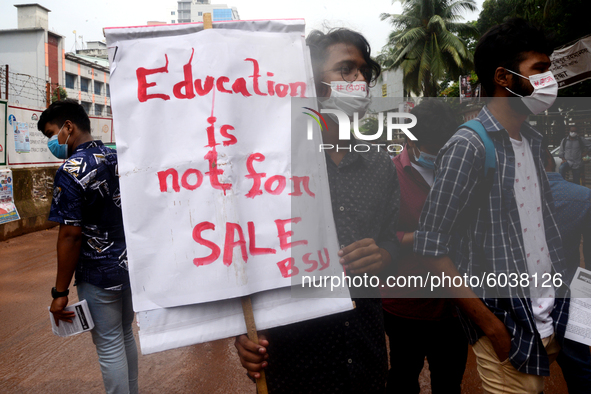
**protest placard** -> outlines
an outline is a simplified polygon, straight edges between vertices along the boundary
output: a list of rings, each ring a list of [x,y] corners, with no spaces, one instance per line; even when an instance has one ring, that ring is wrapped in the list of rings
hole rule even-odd
[[[122,203],[135,311],[149,311],[228,299],[292,285],[291,278],[299,272],[323,271],[328,275],[342,272],[337,256],[338,246],[330,201],[324,156],[314,148],[319,142],[291,136],[292,122],[301,124],[302,133],[306,132],[306,115],[292,120],[290,97],[314,97],[311,67],[304,40],[303,20],[240,22],[217,23],[213,29],[203,31],[201,25],[156,26],[132,28],[111,28],[105,30],[110,51],[112,105],[117,137]],[[352,303],[332,301],[323,314],[349,309]],[[300,316],[300,320],[319,316],[312,306],[310,313]],[[273,324],[288,324],[293,318],[286,318]],[[266,321],[257,321],[257,325],[268,326]]]

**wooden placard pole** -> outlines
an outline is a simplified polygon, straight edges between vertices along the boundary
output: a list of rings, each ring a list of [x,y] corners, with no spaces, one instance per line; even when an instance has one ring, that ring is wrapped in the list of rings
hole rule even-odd
[[[210,13],[204,13],[203,15],[203,19],[204,29],[211,29],[212,27],[212,14]]]
[[[248,338],[253,342],[257,344],[259,343],[257,331],[253,313],[252,305],[250,296],[241,297],[243,312],[246,325]],[[264,370],[260,370],[260,378],[256,379],[257,389],[257,394],[268,394],[267,384]]]
[[[243,312],[246,325],[248,338],[253,342],[257,344],[259,343],[257,331],[253,312],[251,299],[250,296],[241,297]],[[260,379],[256,379],[257,389],[257,394],[268,394],[268,392],[264,370],[260,370]],[[212,29],[212,13],[203,13],[203,29]]]

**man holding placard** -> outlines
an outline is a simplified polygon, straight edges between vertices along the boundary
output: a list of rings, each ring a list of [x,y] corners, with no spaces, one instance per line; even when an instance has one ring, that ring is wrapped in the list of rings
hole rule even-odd
[[[373,298],[355,298],[356,309],[350,311],[269,330],[267,334],[259,336],[259,345],[252,342],[244,335],[237,337],[236,344],[241,362],[251,377],[258,378],[261,370],[265,368],[269,392],[383,392],[387,371],[387,359],[381,303],[377,290]],[[399,203],[399,189],[395,168],[387,153],[372,151],[360,153],[350,148],[356,144],[356,140],[339,141],[338,122],[326,116],[327,128],[322,131],[323,143],[334,147],[325,151],[332,206],[340,247],[339,255],[340,262],[349,276],[380,274],[391,265],[397,254],[398,246],[396,231]],[[380,66],[370,58],[370,46],[362,35],[346,29],[337,29],[325,34],[318,31],[311,32],[306,41],[310,49],[316,85],[320,109],[341,110],[352,119],[356,111],[361,118],[369,105],[368,84],[380,75]],[[352,297],[361,295],[361,289],[351,288]],[[363,292],[364,297],[373,295]]]

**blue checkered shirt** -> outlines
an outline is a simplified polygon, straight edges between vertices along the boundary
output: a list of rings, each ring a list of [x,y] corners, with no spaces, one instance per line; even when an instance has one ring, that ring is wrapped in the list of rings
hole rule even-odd
[[[490,193],[485,196],[480,194],[486,187],[484,180],[485,149],[481,139],[475,132],[467,128],[460,128],[439,152],[436,162],[436,178],[422,212],[418,230],[415,234],[414,251],[422,255],[436,257],[447,255],[452,259],[461,274],[479,276],[493,274],[499,279],[499,274],[528,273],[518,209],[514,193],[515,173],[515,156],[508,133],[485,106],[476,118],[484,125],[495,146],[497,168]],[[485,287],[471,288],[485,304],[506,326],[512,338],[510,360],[515,368],[525,373],[545,376],[549,375],[549,361],[534,320],[528,287],[506,287]],[[550,186],[540,158],[542,136],[525,121],[520,131],[530,144],[540,182],[546,240],[553,267],[553,274],[560,274],[564,278],[565,268],[560,236],[552,213],[554,208]],[[557,298],[551,315],[558,340],[562,342],[568,317],[569,300],[565,298],[567,290],[565,285],[556,290]],[[482,330],[462,314],[463,325],[472,345],[483,335]]]

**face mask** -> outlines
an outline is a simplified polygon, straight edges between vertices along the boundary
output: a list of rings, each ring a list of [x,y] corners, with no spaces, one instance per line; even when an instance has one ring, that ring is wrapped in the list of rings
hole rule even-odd
[[[558,88],[557,83],[551,71],[545,73],[532,75],[528,78],[507,69],[510,72],[521,77],[529,80],[534,89],[533,93],[529,96],[522,96],[514,92],[507,88],[506,89],[513,94],[520,97],[523,102],[533,114],[538,114],[550,108],[556,99]]]
[[[68,147],[67,142],[70,136],[69,134],[64,144],[59,144],[58,137],[62,130],[64,126],[62,126],[56,135],[51,137],[48,142],[48,147],[51,152],[56,158],[61,159],[67,159]]]
[[[574,138],[577,137],[577,133],[575,132],[569,132],[570,137]]]
[[[415,154],[415,159],[418,165],[424,168],[434,170],[435,166],[434,161],[435,163],[436,156],[423,152],[419,150],[420,154],[418,158],[417,158]]]
[[[327,85],[331,86],[331,94],[329,98],[321,101],[319,99],[319,107],[322,109],[326,109],[339,110],[345,113],[351,120],[356,112],[358,115],[360,120],[365,114],[370,104],[371,100],[367,83],[362,81],[349,83],[345,81],[332,81],[330,85],[325,82],[321,82]],[[333,117],[333,113],[328,115]]]

